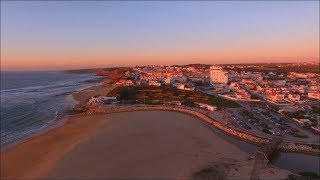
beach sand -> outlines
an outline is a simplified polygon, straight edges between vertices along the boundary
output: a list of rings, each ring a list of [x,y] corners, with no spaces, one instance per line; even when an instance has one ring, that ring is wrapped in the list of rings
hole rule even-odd
[[[113,87],[110,83],[110,80],[108,79],[104,79],[100,84],[100,85],[93,86],[82,90],[74,93],[73,96],[74,99],[80,103],[85,103],[90,97],[95,96],[104,96],[113,89]]]
[[[52,178],[64,179],[68,178],[77,179],[82,179],[147,178],[182,179],[191,178],[193,174],[210,166],[215,168],[217,172],[213,177],[217,176],[239,179],[249,179],[254,161],[248,159],[249,155],[242,151],[237,147],[213,133],[212,129],[201,121],[189,115],[175,112],[153,111],[140,111],[103,115],[96,115],[88,116],[74,115],[63,125],[31,138],[2,152],[0,156],[1,168],[1,179],[41,179]],[[88,88],[74,94],[74,98],[80,103],[85,103],[88,98],[97,95],[106,95],[112,88],[108,80],[104,80],[101,85]],[[268,165],[260,174],[261,178],[285,179],[290,172]]]
[[[231,178],[249,178],[252,169],[253,161],[248,159],[249,155],[242,151],[237,147],[214,134],[210,128],[199,120],[191,116],[175,112],[151,111],[132,112],[104,115],[82,116],[74,116],[62,127],[52,130],[47,133],[34,138],[2,153],[1,158],[1,178],[11,178],[15,179],[22,178],[59,178],[65,179],[69,178],[78,179],[83,178],[87,179],[142,178],[163,178],[167,179],[178,178],[182,179],[189,178],[196,172],[210,165],[216,165],[222,175]],[[268,166],[263,170],[262,177],[287,178],[287,171]]]

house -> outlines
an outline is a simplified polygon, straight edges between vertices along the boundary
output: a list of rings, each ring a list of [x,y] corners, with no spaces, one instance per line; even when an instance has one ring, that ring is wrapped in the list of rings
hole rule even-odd
[[[173,87],[177,87],[175,88],[183,90],[185,87],[185,85],[181,83],[175,83],[174,82]]]
[[[240,91],[240,92],[235,93],[235,97],[238,99],[250,99],[251,97],[251,95],[244,91]]]
[[[240,88],[239,84],[236,82],[231,82],[230,86],[229,87],[235,90],[239,90]]]
[[[268,100],[275,102],[279,101],[283,101],[284,99],[284,94],[268,94],[267,97]]]
[[[264,89],[260,86],[258,84],[256,87],[256,90],[261,91]]]
[[[217,108],[216,106],[208,105],[210,104],[198,103],[196,101],[195,105],[196,104],[201,108],[202,108],[206,109],[210,111],[214,111],[218,109]]]
[[[117,83],[116,81],[116,85],[130,86],[134,84],[133,83],[132,80],[130,80],[120,79]]]
[[[300,95],[298,94],[289,94],[288,96],[288,100],[293,101],[300,101]]]
[[[253,80],[249,78],[244,78],[246,79],[242,79],[241,82],[243,84],[248,84],[253,83]]]
[[[191,91],[192,91],[196,88],[191,86],[186,86],[185,85],[184,90]]]
[[[172,82],[170,77],[168,77],[164,79],[164,83],[166,84],[170,84]]]
[[[178,88],[176,89],[185,90],[192,91],[196,88],[195,87],[188,85],[188,86],[182,83],[174,83],[173,86],[174,87]]]
[[[318,90],[318,86],[316,85],[310,85],[309,88],[310,91],[317,91]]]
[[[180,101],[167,101],[166,100],[165,105],[172,105],[181,106],[182,104],[182,102]]]
[[[151,86],[161,86],[161,83],[156,81],[149,81],[148,85]]]
[[[252,83],[249,83],[245,84],[245,86],[246,88],[251,90],[256,89],[256,84]]]
[[[309,98],[316,99],[320,100],[320,92],[309,92],[308,95]]]

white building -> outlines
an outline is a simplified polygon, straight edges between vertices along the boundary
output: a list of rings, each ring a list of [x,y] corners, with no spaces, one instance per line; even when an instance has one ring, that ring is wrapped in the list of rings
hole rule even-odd
[[[149,86],[161,86],[161,83],[156,81],[149,81],[148,85],[149,83]]]
[[[288,97],[289,100],[292,101],[300,101],[300,95],[298,94],[289,94]]]
[[[211,66],[210,69],[210,76],[211,84],[224,83],[225,85],[228,81],[228,77],[222,69],[221,67],[213,66]]]
[[[174,87],[178,88],[176,89],[184,90],[185,86],[184,84],[180,83],[174,83],[173,86]]]
[[[195,104],[196,104],[201,108],[202,108],[206,109],[210,111],[214,111],[218,109],[216,108],[218,107],[207,104],[201,103],[196,102]]]
[[[251,95],[244,91],[240,91],[240,92],[235,93],[235,97],[238,99],[250,99],[251,97]]]
[[[171,79],[172,78],[168,77],[164,79],[164,83],[166,84],[170,84],[171,83]]]
[[[281,101],[285,100],[284,99],[284,94],[274,94],[276,93],[267,95],[267,99],[274,102]]]
[[[308,95],[309,98],[318,99],[320,100],[320,92],[309,92]]]

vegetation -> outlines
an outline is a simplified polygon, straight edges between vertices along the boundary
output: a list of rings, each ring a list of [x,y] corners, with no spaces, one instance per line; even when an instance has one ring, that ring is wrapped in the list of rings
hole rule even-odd
[[[269,131],[269,129],[264,128],[263,131],[265,133],[273,135],[273,133]]]
[[[195,102],[204,103],[216,106],[219,108],[229,107],[232,108],[240,107],[238,103],[225,99],[218,97],[212,96],[201,92],[193,91],[188,91],[175,89],[169,86],[156,86],[139,85],[135,86],[123,87],[118,87],[113,90],[109,92],[108,96],[115,96],[119,98],[117,99],[124,100],[128,104],[142,103],[151,104],[162,104],[166,101],[182,101],[183,104],[191,107],[195,106]]]
[[[243,114],[244,114],[249,117],[252,118],[254,118],[254,115],[252,113],[245,109],[242,110]]]
[[[294,137],[301,138],[308,138],[308,136],[304,134],[298,134],[297,133],[293,134]]]
[[[276,161],[280,156],[280,151],[278,150],[276,150],[272,152],[268,157],[269,160],[271,164],[275,163]]]
[[[308,73],[320,73],[319,66],[320,65],[302,65],[298,66],[288,65],[281,65],[283,66],[279,67],[280,64],[265,64],[261,65],[260,63],[259,67],[254,67],[236,68],[232,69],[235,70],[239,72],[243,71],[258,72],[262,72],[266,73],[270,72],[274,72],[278,74],[284,73],[285,74],[289,72]]]
[[[295,175],[291,175],[293,174],[287,176],[286,180],[315,180],[320,178],[320,176],[318,174],[311,172],[302,172],[298,174],[301,176]]]
[[[200,171],[195,173],[192,178],[194,180],[212,179],[225,179],[225,176],[223,170],[217,165],[212,165],[214,166],[210,166],[201,170]]]
[[[303,172],[299,173],[299,174],[304,177],[308,177],[310,179],[320,179],[320,175],[317,174],[312,172]]]
[[[311,147],[314,149],[320,149],[320,145],[318,144],[311,144]]]
[[[298,119],[300,119],[304,118],[304,116],[305,112],[303,110],[299,110],[297,111],[290,113],[292,112],[288,112],[284,111],[283,113],[288,116],[291,117]]]

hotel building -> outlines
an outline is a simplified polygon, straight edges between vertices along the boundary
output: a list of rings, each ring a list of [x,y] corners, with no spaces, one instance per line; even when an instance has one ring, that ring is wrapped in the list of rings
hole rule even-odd
[[[228,77],[222,69],[221,67],[213,66],[211,66],[210,69],[210,78],[211,84],[219,84],[221,83],[226,84],[228,81]]]

